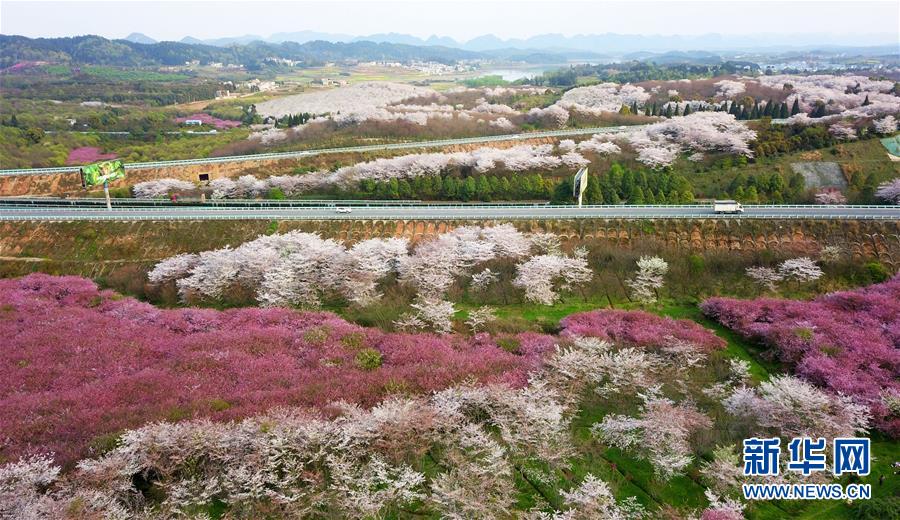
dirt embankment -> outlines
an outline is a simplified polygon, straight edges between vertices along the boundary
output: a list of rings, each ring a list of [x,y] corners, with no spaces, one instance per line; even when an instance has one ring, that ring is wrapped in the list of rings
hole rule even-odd
[[[299,167],[322,168],[327,169],[339,164],[346,165],[372,160],[379,157],[390,157],[416,153],[440,151],[448,153],[473,150],[482,147],[505,148],[525,144],[535,145],[556,143],[556,138],[533,139],[475,144],[463,144],[438,148],[422,148],[386,151],[374,153],[330,153],[299,159],[274,159],[264,160],[254,159],[224,163],[174,166],[158,168],[136,168],[126,165],[127,181],[112,188],[130,186],[140,182],[163,178],[173,178],[196,182],[204,178],[208,180],[224,177],[234,178],[249,174],[262,178],[274,175],[284,175]],[[81,186],[78,173],[65,174],[33,175],[0,178],[0,196],[57,196],[80,197],[87,193]],[[100,193],[103,188],[95,188],[95,192]]]

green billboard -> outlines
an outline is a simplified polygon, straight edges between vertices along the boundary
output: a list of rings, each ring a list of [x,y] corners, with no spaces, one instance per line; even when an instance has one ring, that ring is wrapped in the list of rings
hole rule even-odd
[[[116,180],[125,178],[125,174],[124,163],[119,159],[114,160],[104,161],[84,166],[80,169],[82,186],[86,188],[104,184]]]

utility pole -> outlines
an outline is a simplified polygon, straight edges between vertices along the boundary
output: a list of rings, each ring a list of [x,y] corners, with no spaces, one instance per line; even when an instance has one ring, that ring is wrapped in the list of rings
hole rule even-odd
[[[107,211],[112,211],[110,194],[109,189],[109,185],[108,181],[104,181],[103,185],[106,201]]]

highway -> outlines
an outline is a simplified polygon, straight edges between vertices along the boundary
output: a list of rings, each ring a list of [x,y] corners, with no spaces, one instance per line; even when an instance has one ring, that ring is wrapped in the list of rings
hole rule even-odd
[[[268,160],[295,159],[310,156],[324,154],[429,148],[469,144],[478,144],[494,142],[524,140],[550,137],[554,138],[601,133],[616,133],[632,131],[643,127],[645,125],[635,125],[626,127],[603,127],[547,131],[453,139],[382,144],[271,153],[164,161],[133,163],[126,163],[126,169],[147,169],[180,166],[214,164],[255,160]],[[0,170],[0,177],[76,173],[80,170],[78,166],[19,169],[10,169]]]
[[[0,205],[0,221],[103,221],[236,220],[426,220],[515,220],[592,219],[790,219],[833,220],[900,220],[900,206],[809,206],[793,205],[771,206],[745,206],[746,212],[742,214],[724,215],[714,214],[711,205],[677,205],[669,206],[647,205],[586,206],[582,207],[520,204],[494,205],[432,204],[413,203],[398,205],[355,205],[349,213],[339,213],[336,207],[321,206],[263,207],[250,205],[241,207],[171,205],[150,207],[114,207],[111,211],[93,206],[41,206],[6,204]]]

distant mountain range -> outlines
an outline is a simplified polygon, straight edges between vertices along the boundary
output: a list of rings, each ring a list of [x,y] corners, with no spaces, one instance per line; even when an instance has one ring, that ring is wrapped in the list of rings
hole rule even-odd
[[[620,51],[636,45],[634,38],[646,38],[651,42],[653,37],[622,36],[619,44],[602,44],[620,38],[615,35],[601,35],[580,40],[550,35],[521,40],[518,44],[537,46],[529,48],[510,46],[495,49],[495,45],[514,43],[487,36],[465,42],[469,49],[438,45],[444,39],[432,37],[426,43],[412,44],[412,36],[391,34],[373,35],[373,39],[390,39],[395,41],[356,40],[347,42],[324,41],[321,33],[303,32],[272,35],[277,42],[265,42],[251,35],[238,38],[202,41],[188,36],[179,42],[158,42],[141,33],[132,33],[126,39],[112,40],[92,35],[62,38],[35,38],[0,35],[0,69],[25,61],[46,61],[57,63],[105,65],[125,67],[148,66],[173,66],[196,60],[203,63],[241,64],[249,70],[260,70],[268,58],[279,58],[313,64],[325,62],[362,61],[429,61],[447,63],[477,59],[537,64],[592,63],[606,63],[618,61],[651,61],[660,64],[716,65],[729,61],[751,62],[770,59],[781,51],[768,51],[652,50]],[[843,48],[819,45],[811,54],[897,57],[897,46]],[[807,51],[782,51],[780,57],[802,58]],[[589,38],[596,38],[595,50],[586,49]],[[577,45],[557,45],[560,38]],[[298,43],[292,39],[314,39]]]
[[[215,46],[245,45],[256,41],[271,43],[325,41],[335,43],[349,43],[365,41],[420,46],[439,46],[477,52],[517,49],[518,50],[562,52],[585,51],[608,55],[617,55],[636,52],[654,52],[687,51],[701,49],[714,52],[758,50],[777,51],[811,49],[892,46],[895,53],[898,48],[895,34],[861,34],[855,35],[758,33],[747,35],[725,35],[714,33],[699,35],[633,35],[609,33],[568,36],[560,34],[542,34],[523,39],[502,39],[489,33],[461,43],[449,37],[432,36],[425,39],[406,34],[390,33],[357,36],[304,30],[304,31],[275,33],[270,36],[250,35],[202,40],[187,36],[180,42],[193,44],[202,43]],[[140,33],[133,33],[125,39],[137,43],[155,43],[152,39]]]
[[[267,58],[281,58],[309,63],[352,60],[365,61],[389,60],[394,61],[409,61],[413,60],[452,63],[467,59],[484,58],[481,53],[438,46],[420,46],[364,41],[344,43],[335,43],[318,40],[302,43],[289,42],[275,43],[252,41],[246,44],[233,44],[227,47],[204,44],[177,42],[154,42],[143,34],[130,34],[130,40],[111,40],[93,35],[63,38],[29,38],[21,36],[0,35],[0,69],[25,61],[47,61],[58,63],[105,65],[126,67],[147,66],[172,66],[195,60],[204,63],[240,64],[251,70],[261,68]]]

